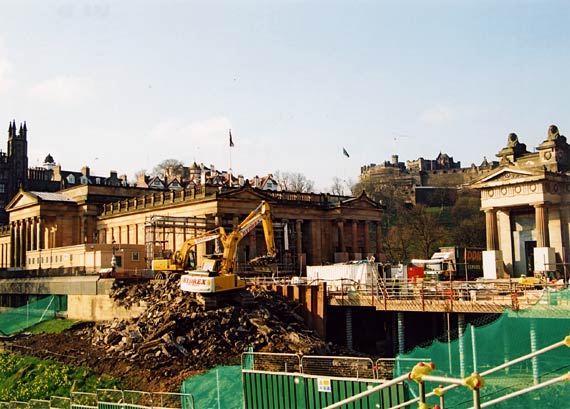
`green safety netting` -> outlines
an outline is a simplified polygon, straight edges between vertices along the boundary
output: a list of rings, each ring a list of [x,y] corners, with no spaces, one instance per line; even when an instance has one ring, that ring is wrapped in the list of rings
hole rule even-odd
[[[0,313],[0,333],[4,335],[10,335],[16,333],[32,326],[40,322],[49,320],[55,318],[57,313],[65,309],[63,297],[55,295],[51,295],[42,299],[29,303],[23,306],[19,307]]]
[[[420,359],[427,357],[437,366],[432,375],[465,379],[474,372],[482,373],[504,363],[564,340],[570,333],[570,289],[559,291],[544,291],[537,304],[530,308],[519,311],[506,310],[498,319],[488,325],[474,327],[468,324],[463,335],[450,343],[435,341],[429,346],[424,348],[417,347],[409,353],[398,355],[393,376],[399,376],[412,370],[409,358]],[[563,346],[511,367],[483,377],[486,384],[481,390],[481,401],[485,402],[568,373],[570,369],[570,348]],[[492,406],[496,408],[555,408],[570,407],[570,382],[565,381]],[[466,408],[472,406],[472,392],[463,386],[449,391],[444,397],[446,408]],[[418,387],[410,380],[409,385],[411,394],[417,394]],[[430,392],[439,385],[426,382],[426,392]],[[436,404],[439,398],[431,397],[427,403]]]
[[[243,396],[241,366],[219,366],[204,374],[193,377],[184,381],[182,385],[181,393],[188,393],[192,394],[195,408],[206,409],[242,409],[244,405]],[[188,409],[183,403],[183,409]]]

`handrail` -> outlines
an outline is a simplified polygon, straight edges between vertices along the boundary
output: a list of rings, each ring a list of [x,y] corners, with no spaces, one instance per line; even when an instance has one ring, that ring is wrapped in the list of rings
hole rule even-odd
[[[425,403],[425,398],[436,395],[435,391],[425,395],[423,381],[431,381],[452,383],[445,387],[439,388],[438,395],[441,397],[447,391],[459,386],[468,386],[468,381],[449,377],[431,376],[431,370],[424,374],[416,375],[412,375],[414,371],[400,376],[390,381],[377,386],[326,407],[325,409],[334,409],[359,400],[375,393],[387,387],[412,378],[418,382],[420,389],[420,396],[392,407],[391,409],[406,407],[416,402]],[[570,372],[551,380],[512,393],[488,402],[481,404],[479,401],[480,397],[479,390],[480,386],[472,387],[474,404],[473,408],[477,409],[490,406],[493,404],[551,385],[564,380],[570,380]],[[482,380],[484,376],[488,375],[506,368],[563,346],[570,347],[570,336],[566,336],[564,339],[551,345],[502,364],[481,373],[472,375]]]

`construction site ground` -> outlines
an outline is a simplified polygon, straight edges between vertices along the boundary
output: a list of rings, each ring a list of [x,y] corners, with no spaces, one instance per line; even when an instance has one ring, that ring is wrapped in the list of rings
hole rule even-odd
[[[117,303],[127,306],[138,304],[146,305],[146,311],[137,318],[100,323],[82,322],[59,334],[42,334],[16,338],[5,346],[16,352],[47,358],[75,365],[85,365],[94,373],[120,378],[125,389],[153,392],[180,392],[182,381],[218,365],[235,365],[240,363],[241,353],[250,347],[257,352],[275,352],[322,355],[348,355],[347,351],[341,347],[324,342],[311,330],[307,328],[298,312],[298,307],[275,293],[259,288],[248,288],[254,299],[253,304],[242,306],[229,303],[212,310],[206,310],[189,294],[181,291],[176,279],[141,283],[127,283],[117,282],[111,295]]]

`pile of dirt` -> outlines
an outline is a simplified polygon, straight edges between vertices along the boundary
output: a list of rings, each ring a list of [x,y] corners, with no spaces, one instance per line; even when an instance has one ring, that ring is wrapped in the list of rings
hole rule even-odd
[[[97,373],[110,375],[123,379],[127,387],[135,390],[179,392],[182,380],[220,364],[239,364],[241,353],[251,346],[255,352],[276,352],[321,355],[344,355],[347,351],[323,341],[312,331],[306,327],[302,319],[296,312],[298,305],[294,304],[277,294],[260,288],[248,288],[254,300],[250,305],[239,305],[228,303],[207,311],[188,293],[181,292],[178,281],[171,279],[137,284],[116,282],[111,295],[116,303],[126,306],[143,305],[147,308],[138,318],[100,323],[85,323],[77,325],[61,334],[44,334],[18,340],[18,345],[32,354],[74,364],[84,364]]]

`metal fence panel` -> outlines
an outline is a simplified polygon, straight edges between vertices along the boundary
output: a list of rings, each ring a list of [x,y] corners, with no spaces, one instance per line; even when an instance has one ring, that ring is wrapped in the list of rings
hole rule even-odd
[[[97,409],[97,393],[73,392],[71,394],[71,409]]]
[[[9,408],[12,409],[29,409],[29,403],[27,402],[15,401],[11,401],[9,404]]]
[[[153,408],[158,409],[179,409],[183,407],[185,408],[194,408],[194,404],[193,399],[191,394],[185,393],[177,393],[157,392],[152,393]]]
[[[50,397],[50,408],[57,409],[70,409],[71,407],[71,399],[68,397],[67,397],[54,396]]]
[[[124,390],[124,402],[123,407],[124,409],[149,408],[153,408],[153,400],[152,393],[148,392],[136,391]]]
[[[29,408],[32,409],[49,409],[50,407],[50,401],[48,400],[31,399],[29,402]]]
[[[376,379],[374,362],[369,358],[352,357],[310,356],[303,356],[301,359],[302,373],[308,375],[352,378],[363,379]]]
[[[260,373],[244,370],[242,374],[243,382],[243,389],[245,406],[249,409],[286,409],[305,408],[306,406],[304,378],[298,374],[294,375],[290,374],[282,374]]]
[[[244,352],[242,355],[242,369],[271,372],[290,373],[297,373],[301,372],[301,360],[299,356],[295,354],[275,353]]]

